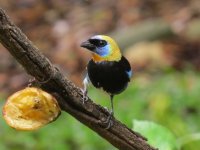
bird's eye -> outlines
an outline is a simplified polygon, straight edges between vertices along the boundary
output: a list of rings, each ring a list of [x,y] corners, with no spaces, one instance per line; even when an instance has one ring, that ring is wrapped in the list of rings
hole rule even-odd
[[[103,47],[108,43],[104,40],[94,39],[90,39],[89,42],[98,47]]]
[[[97,46],[102,47],[106,45],[108,43],[104,40],[99,40],[98,44],[97,45]]]

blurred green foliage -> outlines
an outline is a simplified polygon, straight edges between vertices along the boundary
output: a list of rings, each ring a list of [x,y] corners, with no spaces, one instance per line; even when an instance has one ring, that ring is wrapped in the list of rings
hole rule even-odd
[[[178,150],[178,143],[176,138],[171,131],[166,128],[165,127],[150,121],[145,121],[133,120],[133,130],[138,132],[142,135],[146,137],[148,139],[148,143],[156,148],[158,148],[160,150]]]
[[[166,73],[146,74],[139,74],[135,76],[126,91],[115,97],[114,103],[115,111],[115,117],[126,124],[132,129],[132,119],[145,120],[149,120],[158,123],[172,131],[172,133],[176,136],[177,140],[183,137],[200,131],[200,111],[199,107],[200,105],[199,95],[200,87],[200,74],[193,71],[189,71],[179,72],[171,71]],[[67,114],[63,112],[61,116],[54,122],[36,131],[27,132],[23,131],[17,131],[7,126],[2,117],[0,119],[0,149],[3,150],[47,150],[45,149],[52,150],[91,150],[98,149],[109,150],[116,149],[96,134]],[[109,108],[110,108],[110,104],[109,97],[102,92],[91,87],[89,90],[89,96],[98,103]],[[200,140],[193,141],[187,140],[191,142],[187,142],[180,148],[183,150],[199,150],[200,144]],[[5,101],[1,99],[0,103],[1,107]],[[159,134],[158,132],[154,134]]]

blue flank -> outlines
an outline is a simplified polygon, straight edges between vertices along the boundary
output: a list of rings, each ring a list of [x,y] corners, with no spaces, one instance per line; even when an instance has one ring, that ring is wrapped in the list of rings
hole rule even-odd
[[[96,51],[96,53],[102,57],[108,56],[110,53],[110,49],[111,51],[110,46],[108,43],[107,45],[106,45],[103,47],[98,47]]]
[[[130,71],[126,71],[127,74],[130,79],[132,75],[132,70],[128,70]]]

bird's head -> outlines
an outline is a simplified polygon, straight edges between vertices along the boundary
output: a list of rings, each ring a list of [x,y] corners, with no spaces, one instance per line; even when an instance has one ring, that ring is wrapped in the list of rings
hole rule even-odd
[[[81,47],[83,47],[93,52],[93,60],[97,62],[104,61],[118,61],[120,60],[122,56],[119,48],[117,44],[111,37],[103,35],[97,35],[95,36],[94,36],[89,39],[81,44]]]

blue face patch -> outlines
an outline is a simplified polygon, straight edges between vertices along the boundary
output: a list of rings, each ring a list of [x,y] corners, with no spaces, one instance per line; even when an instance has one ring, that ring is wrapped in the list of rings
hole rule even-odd
[[[108,44],[103,47],[97,47],[95,51],[96,53],[102,57],[108,56],[110,53],[110,51],[111,49],[109,44]]]
[[[127,74],[130,79],[132,75],[132,70],[128,70],[130,71],[126,71]]]

